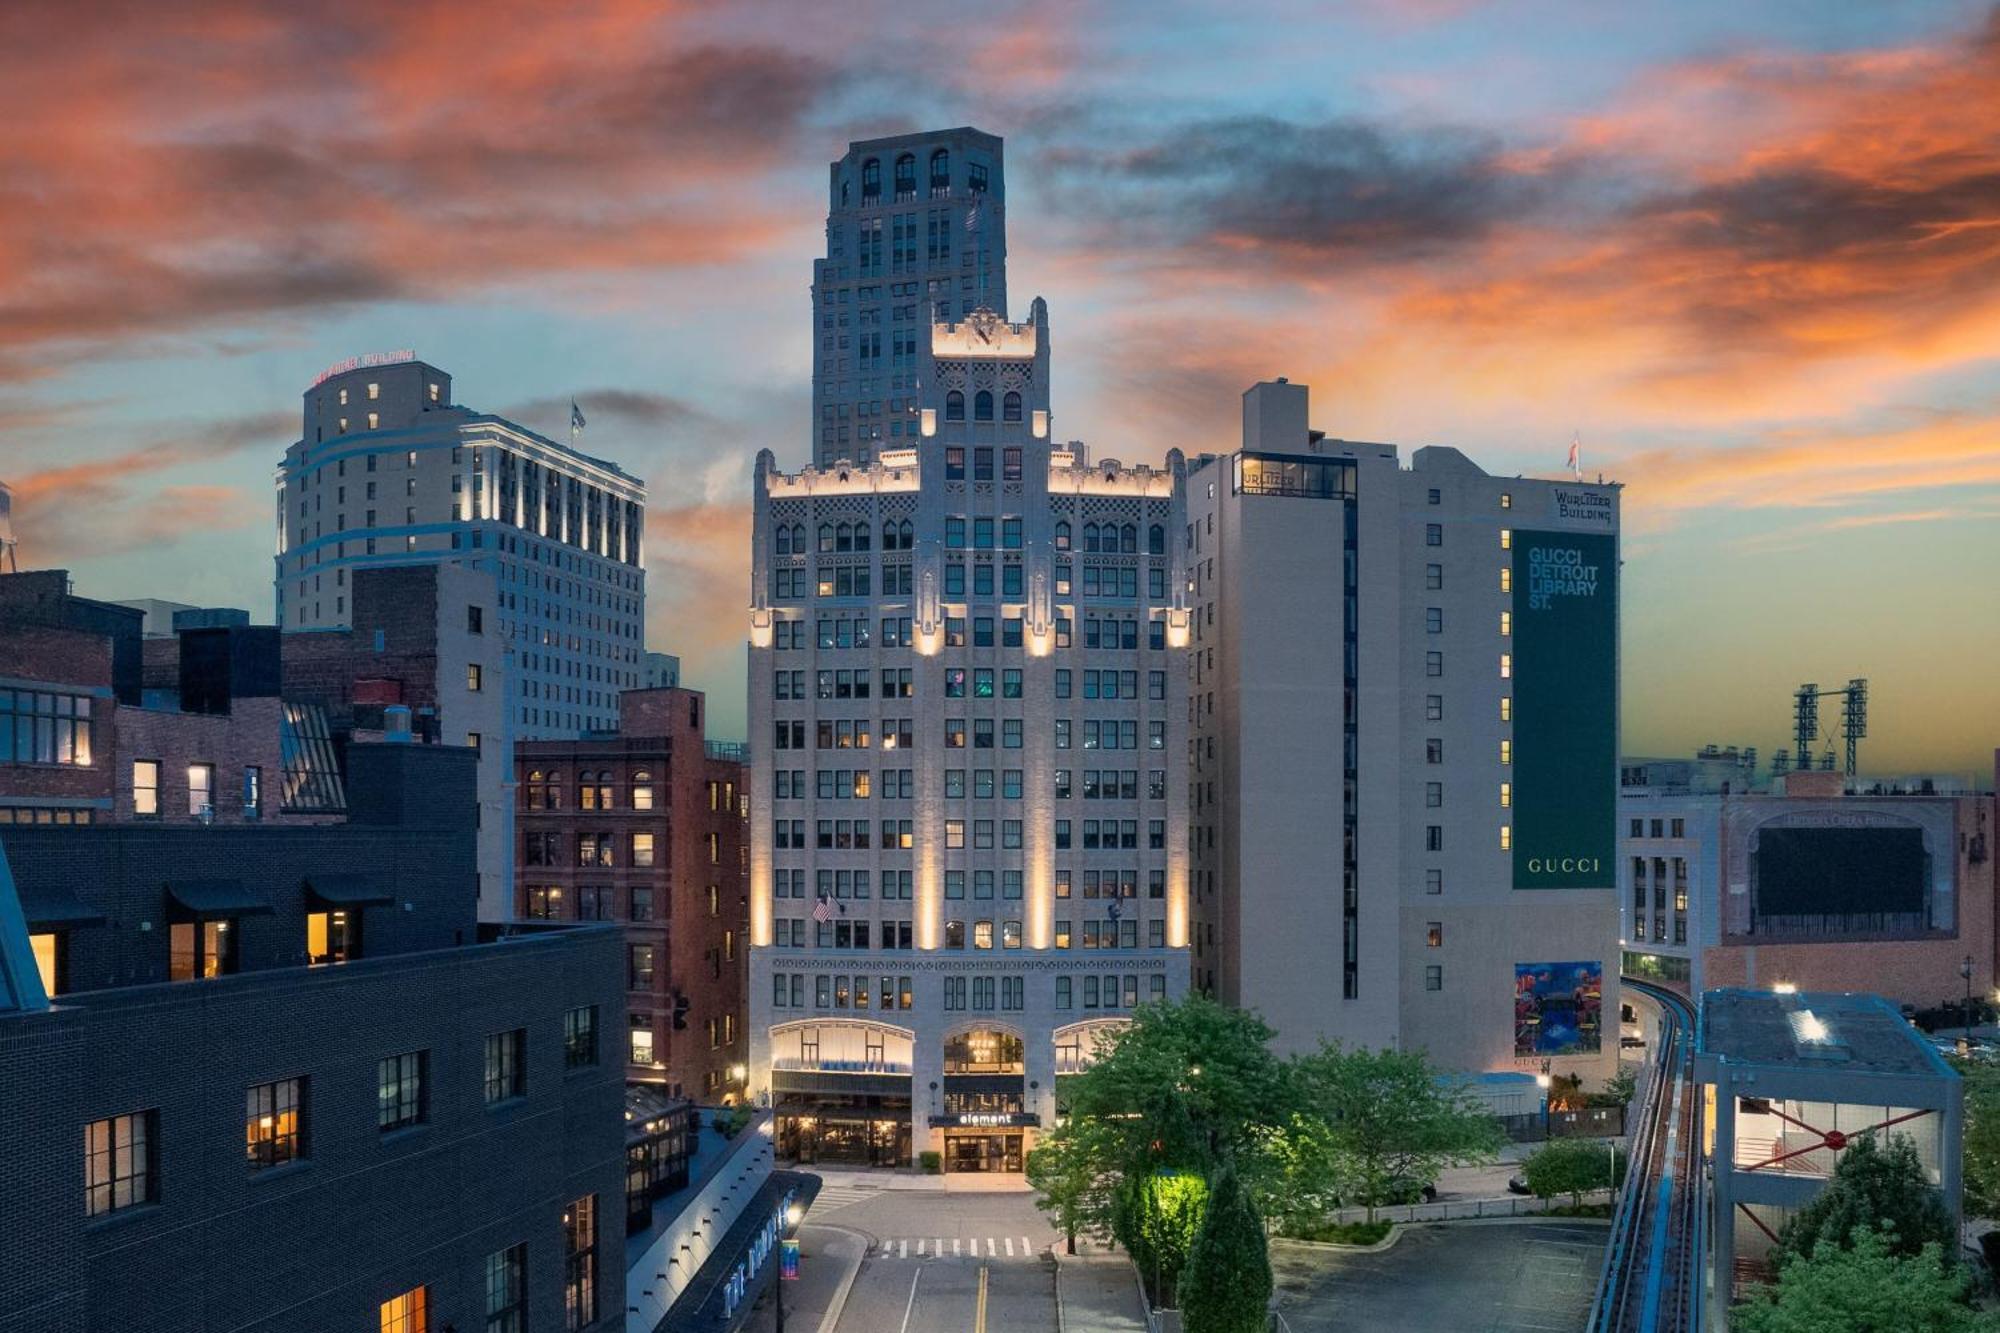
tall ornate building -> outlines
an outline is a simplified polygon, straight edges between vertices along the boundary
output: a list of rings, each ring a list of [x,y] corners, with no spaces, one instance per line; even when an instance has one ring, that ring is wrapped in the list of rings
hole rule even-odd
[[[917,439],[930,324],[987,309],[1006,316],[1005,186],[1002,139],[974,129],[961,128],[853,142],[844,157],[830,165],[825,257],[814,262],[814,454],[822,468],[844,458],[866,467],[882,450],[909,447]]]
[[[863,462],[780,472],[768,450],[757,464],[749,684],[752,760],[750,1092],[776,1106],[781,1153],[806,1159],[893,1163],[937,1150],[947,1170],[1020,1170],[1025,1152],[1057,1113],[1059,1077],[1087,1060],[1097,1033],[1145,1001],[1180,997],[1188,988],[1184,464],[1177,451],[1159,468],[1089,458],[1081,446],[1051,443],[1048,311],[1039,299],[1021,324],[984,309],[924,327],[930,386],[906,436]]]

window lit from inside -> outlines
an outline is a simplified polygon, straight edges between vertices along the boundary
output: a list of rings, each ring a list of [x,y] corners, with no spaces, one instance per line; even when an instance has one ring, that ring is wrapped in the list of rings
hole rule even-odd
[[[300,1077],[250,1087],[246,1094],[246,1147],[248,1164],[253,1171],[294,1162],[304,1155],[303,1121],[305,1080]]]

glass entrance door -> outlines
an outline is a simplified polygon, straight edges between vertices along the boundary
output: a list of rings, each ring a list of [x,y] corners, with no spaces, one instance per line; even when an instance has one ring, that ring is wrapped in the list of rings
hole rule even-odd
[[[947,1136],[946,1169],[957,1172],[1021,1172],[1024,1164],[1023,1135],[1019,1133],[1005,1134],[955,1134]]]

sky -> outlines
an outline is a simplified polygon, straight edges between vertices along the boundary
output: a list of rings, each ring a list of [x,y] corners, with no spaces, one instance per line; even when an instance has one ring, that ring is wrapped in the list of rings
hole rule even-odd
[[[1011,314],[1039,293],[1051,303],[1056,433],[1128,462],[1236,446],[1243,388],[1279,374],[1312,386],[1312,424],[1340,438],[1457,446],[1494,474],[1559,475],[1574,433],[1586,472],[1624,483],[1624,752],[1676,756],[1705,743],[1785,746],[1795,685],[1872,679],[1865,770],[1991,776],[2000,705],[2000,8],[1951,0],[1576,3],[1458,0],[982,0],[978,3],[420,0],[76,0],[0,7],[0,459],[26,567],[67,566],[84,595],[241,606],[271,618],[271,481],[313,376],[349,355],[405,347],[452,372],[459,401],[562,437],[572,395],[590,418],[583,445],[650,482],[648,647],[679,653],[721,736],[741,732],[751,459],[767,446],[789,467],[809,454],[811,260],[823,248],[826,166],[855,138],[966,123],[1006,137]]]

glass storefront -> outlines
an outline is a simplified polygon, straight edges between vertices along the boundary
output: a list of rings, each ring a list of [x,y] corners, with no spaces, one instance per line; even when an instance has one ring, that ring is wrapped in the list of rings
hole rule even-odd
[[[982,1133],[947,1130],[945,1137],[944,1167],[947,1171],[976,1173],[1007,1172],[1017,1173],[1024,1170],[1024,1134],[1018,1131],[1001,1133]]]
[[[911,1162],[911,1134],[908,1106],[898,1109],[817,1108],[813,1110],[781,1111],[776,1120],[778,1156],[804,1164],[820,1163],[877,1166],[905,1166]]]

